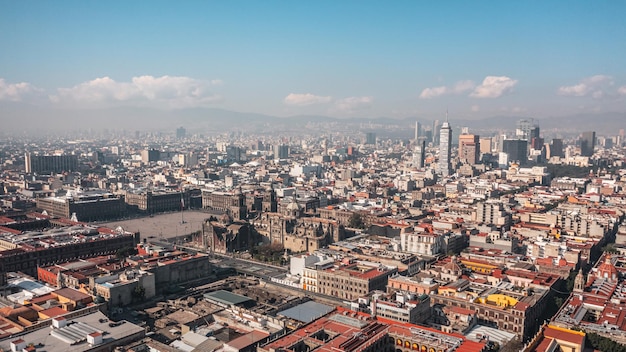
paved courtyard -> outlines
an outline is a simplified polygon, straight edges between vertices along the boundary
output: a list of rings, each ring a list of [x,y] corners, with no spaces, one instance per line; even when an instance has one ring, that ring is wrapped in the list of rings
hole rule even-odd
[[[205,212],[195,211],[185,211],[182,216],[180,212],[162,214],[158,214],[151,217],[148,216],[139,218],[100,223],[102,225],[114,229],[120,226],[127,231],[140,232],[141,239],[147,238],[166,239],[170,239],[202,230],[202,224],[204,220],[209,218],[211,214]],[[180,221],[184,219],[184,223]]]

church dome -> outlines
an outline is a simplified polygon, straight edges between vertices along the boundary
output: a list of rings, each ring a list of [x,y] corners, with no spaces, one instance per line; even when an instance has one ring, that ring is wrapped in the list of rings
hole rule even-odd
[[[607,254],[604,262],[598,266],[598,275],[599,277],[611,280],[617,280],[618,276],[618,273],[616,268],[612,263],[610,254]]]

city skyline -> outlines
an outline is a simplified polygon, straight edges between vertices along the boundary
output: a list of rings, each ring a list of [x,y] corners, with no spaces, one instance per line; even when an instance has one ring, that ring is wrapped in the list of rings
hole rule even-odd
[[[585,113],[626,112],[626,72],[619,59],[626,54],[626,43],[617,39],[626,34],[626,26],[619,16],[626,7],[624,3],[548,2],[519,3],[461,2],[428,3],[404,2],[385,4],[374,2],[258,3],[245,1],[238,4],[210,2],[169,3],[69,2],[46,3],[0,2],[0,107],[4,107],[3,120],[33,113],[33,108],[41,109],[62,124],[65,110],[124,108],[149,108],[174,111],[185,108],[214,108],[279,116],[318,115],[337,117],[438,118],[447,106],[456,118],[477,119],[495,116],[530,116],[539,118]]]

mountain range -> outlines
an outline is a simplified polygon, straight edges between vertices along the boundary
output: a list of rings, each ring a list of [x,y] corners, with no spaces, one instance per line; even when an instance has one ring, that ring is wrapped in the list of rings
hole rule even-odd
[[[18,104],[3,104],[0,110],[0,119],[3,131],[25,133],[51,131],[75,131],[92,129],[158,131],[173,132],[177,127],[182,126],[189,130],[212,134],[228,131],[259,132],[296,132],[305,129],[362,131],[398,128],[407,132],[408,137],[416,120],[424,126],[432,126],[433,119],[411,117],[396,119],[384,117],[372,118],[341,118],[313,115],[299,115],[287,117],[280,117],[256,113],[231,111],[217,108],[193,108],[173,110],[165,110],[146,107],[119,107],[96,109],[70,109],[48,108]],[[600,134],[615,135],[621,129],[626,128],[626,113],[598,113],[548,117],[534,119],[544,133],[563,134],[592,130]],[[471,131],[489,131],[514,130],[518,120],[529,116],[493,116],[481,119],[450,119],[450,123],[457,131],[463,126],[469,127]]]

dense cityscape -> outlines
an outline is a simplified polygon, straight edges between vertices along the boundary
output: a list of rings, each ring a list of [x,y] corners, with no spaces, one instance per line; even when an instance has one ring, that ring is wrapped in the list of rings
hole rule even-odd
[[[540,1],[212,0],[0,1],[0,352],[626,352],[626,1],[544,0]]]
[[[626,251],[625,184],[626,141],[623,129],[612,135],[597,135],[593,130],[547,139],[540,130],[540,120],[521,119],[510,129],[484,135],[473,134],[469,127],[458,128],[444,113],[441,120],[404,122],[412,127],[412,138],[379,137],[394,134],[388,130],[367,128],[362,131],[275,136],[240,133],[199,135],[180,127],[173,131],[75,139],[9,137],[2,147],[0,251],[2,295],[0,348],[5,350],[90,351],[336,351],[547,351],[560,350],[582,351],[591,344],[626,343],[625,296]]]

